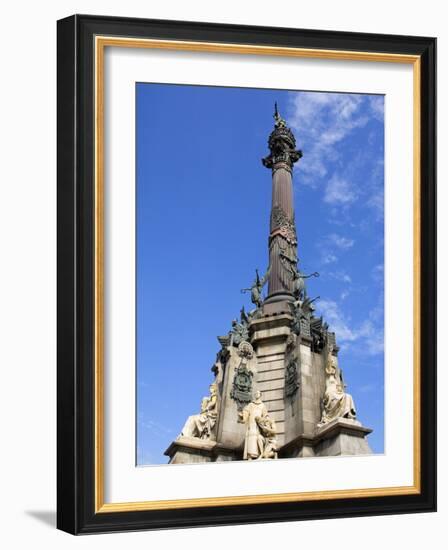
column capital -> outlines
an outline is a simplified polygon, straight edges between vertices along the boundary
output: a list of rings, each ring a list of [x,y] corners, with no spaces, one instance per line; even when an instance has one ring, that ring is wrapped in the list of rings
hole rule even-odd
[[[293,133],[290,128],[286,125],[286,121],[281,117],[275,103],[275,112],[274,114],[275,126],[268,139],[268,145],[270,152],[268,156],[262,159],[262,162],[265,167],[270,168],[275,171],[280,168],[284,168],[291,171],[294,163],[298,161],[303,155],[301,150],[296,150],[296,141]]]

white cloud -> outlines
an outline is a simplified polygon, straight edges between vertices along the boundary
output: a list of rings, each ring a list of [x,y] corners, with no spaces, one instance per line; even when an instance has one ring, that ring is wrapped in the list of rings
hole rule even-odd
[[[338,261],[338,260],[337,256],[330,252],[322,252],[321,261],[322,264],[328,264],[333,263]]]
[[[382,122],[384,119],[384,96],[382,95],[375,95],[369,97],[369,101],[371,110],[375,117]]]
[[[375,217],[376,221],[382,223],[384,218],[384,158],[373,159],[368,157],[367,162],[369,169],[364,171],[363,176],[363,192],[362,196],[366,206],[371,209]],[[356,162],[361,166],[365,165],[366,160],[362,158]]]
[[[356,327],[352,326],[350,318],[346,316],[339,305],[334,300],[320,300],[317,307],[328,323],[331,331],[335,331],[337,341],[343,344],[350,343],[357,341],[361,342],[360,347],[366,351],[369,355],[376,355],[384,352],[384,332],[382,322],[380,325],[381,314],[382,308],[378,306],[370,311],[366,320]]]
[[[372,194],[370,198],[367,203],[370,207],[378,213],[379,217],[383,218],[384,206],[384,193],[383,189],[381,189]]]
[[[317,306],[319,310],[323,315],[325,319],[330,325],[330,330],[335,332],[338,340],[342,342],[349,341],[353,341],[357,339],[357,335],[348,325],[348,323],[341,311],[341,310],[336,302],[332,300],[320,300]]]
[[[361,201],[373,210],[378,221],[382,222],[384,207],[384,162],[381,156],[381,139],[382,131],[380,125],[369,126],[369,131],[362,136],[364,140],[355,151],[352,146],[353,156],[342,168],[341,159],[347,150],[348,138],[353,138],[358,130],[364,127],[371,121],[384,121],[384,96],[320,92],[291,92],[288,116],[288,122],[296,135],[298,148],[303,150],[303,157],[296,167],[297,173],[297,181],[315,188],[321,187],[323,200],[327,204],[336,208],[330,212],[331,217],[339,217],[357,201]]]
[[[320,250],[320,258],[321,264],[326,265],[338,262],[339,259],[336,253],[336,250],[345,251],[349,249],[354,245],[355,241],[352,239],[334,233],[328,235],[319,243],[318,247]]]
[[[349,239],[340,235],[336,233],[332,233],[326,236],[319,244],[320,254],[320,258],[321,264],[326,265],[334,263],[338,261],[339,259],[335,251],[338,250],[345,251],[352,247],[355,243],[354,239]]]
[[[349,295],[351,293],[347,290],[345,290],[341,292],[340,299],[341,301],[345,300]]]
[[[325,203],[347,205],[352,203],[357,199],[357,195],[352,184],[336,175],[334,175],[328,182],[325,189],[324,199]]]
[[[372,270],[371,274],[372,278],[375,282],[382,283],[384,282],[384,264],[377,264]]]
[[[290,94],[292,114],[287,118],[290,125],[297,135],[299,148],[303,149],[304,155],[300,163],[301,178],[306,184],[317,185],[316,178],[322,178],[328,174],[328,163],[339,159],[338,144],[356,129],[365,126],[369,119],[363,108],[366,103],[363,96],[358,94],[325,93],[313,92],[295,92]]]
[[[370,355],[376,355],[384,352],[384,334],[383,330],[372,333],[366,342],[368,351]]]
[[[339,235],[335,233],[331,233],[327,238],[328,242],[340,249],[342,250],[346,250],[350,248],[354,245],[355,241],[352,239],[347,238]]]
[[[339,281],[344,283],[348,283],[348,284],[352,282],[352,280],[349,274],[348,275],[345,271],[339,270],[341,271],[331,272],[330,271],[329,276]]]

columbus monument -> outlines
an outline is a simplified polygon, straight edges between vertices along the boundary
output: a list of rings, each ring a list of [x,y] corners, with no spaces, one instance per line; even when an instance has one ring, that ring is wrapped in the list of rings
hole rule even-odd
[[[238,319],[233,320],[228,334],[218,337],[220,347],[212,368],[213,377],[208,395],[198,402],[198,410],[187,419],[178,436],[165,451],[171,464],[223,461],[370,454],[367,436],[372,430],[363,426],[357,418],[354,400],[346,389],[338,359],[338,348],[336,337],[322,317],[315,316],[314,299],[307,295],[306,282],[308,277],[317,277],[319,273],[305,274],[299,269],[292,183],[294,165],[302,158],[302,152],[296,149],[295,137],[275,106],[274,127],[268,139],[269,155],[262,159],[263,165],[272,172],[272,202],[270,223],[268,268],[262,276],[256,269],[253,284],[241,291],[250,293],[253,309],[247,312],[242,308]]]

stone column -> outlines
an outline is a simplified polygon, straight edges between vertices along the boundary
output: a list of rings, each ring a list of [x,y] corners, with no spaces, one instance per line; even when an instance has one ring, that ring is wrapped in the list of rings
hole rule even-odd
[[[268,295],[265,303],[293,300],[293,289],[294,275],[297,269],[297,240],[294,216],[292,180],[293,164],[298,161],[302,155],[301,151],[295,149],[296,145],[295,137],[279,114],[276,105],[274,117],[275,121],[275,127],[269,138],[268,144],[270,151],[269,156],[263,159],[264,166],[272,170],[272,203],[270,225]]]

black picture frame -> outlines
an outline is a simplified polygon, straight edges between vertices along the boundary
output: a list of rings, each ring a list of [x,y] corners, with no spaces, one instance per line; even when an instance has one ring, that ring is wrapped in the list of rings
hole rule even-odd
[[[57,475],[57,527],[72,534],[298,520],[436,511],[436,124],[436,38],[263,27],[78,15],[57,21],[58,72],[57,82],[58,102],[57,112],[58,244],[58,289],[57,298],[58,331],[57,434],[58,438]],[[421,262],[420,325],[422,366],[421,371],[421,481],[419,494],[357,498],[172,509],[105,512],[97,513],[95,509],[95,464],[94,293],[95,259],[94,234],[95,215],[94,200],[95,131],[94,124],[94,38],[98,35],[285,47],[417,55],[421,62],[421,226]]]

